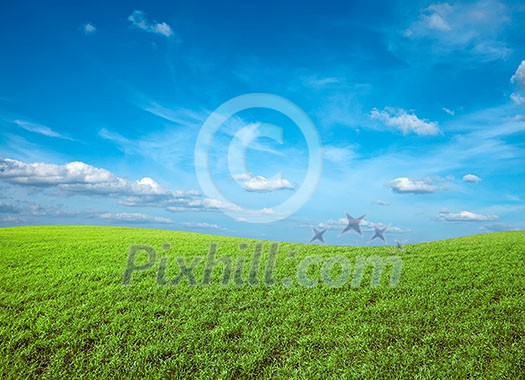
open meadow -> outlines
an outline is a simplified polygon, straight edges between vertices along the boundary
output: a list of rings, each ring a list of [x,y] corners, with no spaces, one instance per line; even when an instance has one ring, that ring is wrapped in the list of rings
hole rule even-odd
[[[217,259],[229,255],[233,263],[242,255],[249,257],[256,246],[261,247],[260,267],[264,268],[269,260],[271,243],[227,237],[170,231],[126,228],[58,226],[2,228],[0,234],[0,377],[5,378],[271,378],[523,378],[525,363],[525,232],[496,233],[401,247],[342,247],[281,243],[276,251],[272,285],[263,269],[250,278],[249,260],[243,270],[232,271],[229,281],[224,282],[225,261],[218,261],[207,284],[203,284],[204,264],[194,265],[194,285],[188,276],[174,284],[183,257],[189,265],[197,256],[206,256],[211,242],[216,242]],[[350,280],[336,286],[319,277],[321,263],[335,256],[346,257],[353,267],[358,257],[399,257],[403,264],[398,284],[389,283],[390,268],[386,268],[379,284],[370,283],[373,266],[365,270],[363,280],[358,286]],[[132,264],[145,270],[134,270],[127,285],[123,285],[130,248],[134,244],[149,245],[158,255],[154,258],[139,251]],[[306,257],[317,257],[306,270],[309,287],[297,279],[297,269]],[[343,272],[342,266],[332,265],[330,278],[338,278]]]

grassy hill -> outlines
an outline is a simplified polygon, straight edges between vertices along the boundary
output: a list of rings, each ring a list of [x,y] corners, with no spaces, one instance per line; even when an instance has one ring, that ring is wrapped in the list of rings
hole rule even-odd
[[[270,260],[271,243],[227,237],[145,229],[70,226],[0,228],[0,378],[7,378],[245,378],[463,378],[524,378],[525,356],[525,232],[515,232],[490,234],[402,247],[338,247],[284,243],[277,247],[272,286],[265,279],[264,270],[253,273],[248,260],[242,271],[234,268],[240,257],[249,256],[261,246],[260,267],[264,268]],[[378,286],[371,286],[373,265],[365,268],[363,281],[356,285],[351,277],[338,287],[322,279],[323,265],[334,256],[349,261],[353,275],[360,259],[399,257],[403,265],[397,286],[388,282],[393,268],[386,266]],[[185,276],[177,286],[173,284],[181,262],[190,265],[197,256],[206,256],[211,242],[217,242],[217,259],[228,255],[233,266],[228,284],[223,285],[225,260],[219,261],[206,286],[201,281],[206,275],[202,261],[194,270],[195,286]],[[305,273],[312,286],[307,288],[298,278],[298,265],[310,256],[315,256]],[[151,246],[157,257],[142,250],[130,259],[130,246],[135,244]],[[329,271],[331,278],[345,277],[344,268],[334,264]],[[126,268],[130,271],[129,284],[123,285]],[[245,281],[244,286],[234,281],[236,275]]]

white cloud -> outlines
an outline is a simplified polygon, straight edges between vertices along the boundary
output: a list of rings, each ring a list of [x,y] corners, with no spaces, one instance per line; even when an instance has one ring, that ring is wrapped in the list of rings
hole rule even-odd
[[[374,203],[381,206],[390,206],[390,202],[381,200],[376,200]]]
[[[202,199],[193,199],[188,201],[185,205],[185,209],[207,209],[226,210],[230,211],[239,212],[243,210],[240,206],[230,203],[215,199],[207,198]],[[168,211],[181,211],[181,209],[177,207],[168,207]]]
[[[97,29],[96,28],[93,24],[89,23],[87,23],[82,26],[82,27],[83,32],[87,35],[90,35],[96,32]]]
[[[464,182],[475,183],[482,181],[480,180],[482,179],[477,176],[472,174],[468,174],[464,176],[463,179]]]
[[[435,3],[422,10],[417,20],[410,25],[404,32],[405,37],[425,43],[436,53],[465,52],[479,56],[489,60],[507,58],[511,51],[501,39],[500,35],[509,19],[507,7],[501,2],[496,0],[480,0],[475,2]]]
[[[62,165],[42,163],[27,163],[10,159],[0,159],[0,179],[13,184],[37,187],[54,187],[66,192],[96,195],[110,195],[142,198],[144,202],[151,201],[179,200],[196,195],[196,191],[170,191],[163,188],[151,178],[146,177],[136,181],[129,181],[116,176],[108,170],[91,166],[82,162],[72,162]]]
[[[174,222],[171,219],[162,217],[155,217],[151,216],[141,213],[103,213],[98,216],[102,219],[106,219],[114,221],[130,222],[145,223],[153,223],[170,224]]]
[[[377,120],[385,124],[386,126],[393,127],[399,130],[404,134],[413,133],[419,135],[438,135],[440,132],[439,126],[436,122],[428,121],[421,119],[414,114],[408,112],[403,109],[388,107],[381,111],[375,108],[371,110],[370,114],[371,120]]]
[[[243,208],[230,202],[207,198],[203,198],[200,192],[193,190],[186,191],[165,189],[149,176],[135,181],[130,181],[119,177],[105,169],[97,168],[82,162],[72,162],[62,165],[42,163],[27,163],[11,159],[0,159],[0,180],[16,185],[29,186],[35,189],[56,189],[63,193],[90,196],[103,196],[115,198],[120,205],[131,207],[150,207],[159,208],[174,212],[193,210],[194,211],[226,210],[235,213],[237,219],[242,220],[255,215],[271,215],[275,213],[274,209],[268,208],[253,210]],[[0,202],[0,213],[21,213],[35,216],[42,215],[70,216],[59,210],[43,210],[35,206],[21,208],[16,205]],[[131,221],[132,219],[164,223],[168,220],[146,218],[134,213],[123,213],[117,214],[105,213],[102,217],[108,219],[118,219]],[[265,184],[269,187],[267,191],[283,184],[271,181]],[[249,184],[256,191],[262,191],[264,184]],[[60,195],[56,191],[53,195]]]
[[[445,107],[443,107],[442,110],[446,113],[451,116],[454,116],[455,115],[455,111]]]
[[[510,96],[510,98],[515,104],[520,105],[520,106],[525,105],[525,96],[523,96],[517,93],[513,92]]]
[[[399,193],[410,193],[417,194],[434,193],[445,189],[444,186],[435,184],[433,178],[417,179],[410,179],[406,177],[401,177],[389,182],[386,185],[390,187],[394,192]]]
[[[145,18],[145,13],[139,10],[135,10],[128,18],[128,20],[133,26],[145,31],[153,33],[162,35],[166,37],[169,37],[173,35],[173,32],[170,26],[166,22],[159,23],[155,21],[151,22]]]
[[[225,228],[221,227],[220,226],[216,224],[212,224],[203,222],[186,222],[181,224],[184,225],[184,226],[194,228],[210,229],[219,230],[225,230]]]
[[[173,33],[172,29],[171,28],[167,23],[163,22],[161,23],[157,23],[153,25],[151,31],[155,33],[157,33],[163,35],[167,37],[171,36]]]
[[[510,95],[510,99],[516,104],[521,106],[525,104],[525,60],[523,60],[518,67],[516,71],[511,78],[511,82],[516,84],[518,88],[516,92],[514,92]]]
[[[423,22],[428,28],[432,30],[443,31],[449,31],[452,29],[449,23],[445,20],[446,16],[451,12],[452,8],[450,5],[445,3],[446,4],[440,4],[434,5],[429,7],[430,14],[426,15],[422,15]]]
[[[457,222],[478,221],[493,221],[499,218],[495,215],[484,215],[478,214],[468,211],[462,211],[455,213],[445,209],[440,211],[437,217],[438,220]]]
[[[57,138],[73,141],[74,140],[57,132],[48,127],[43,125],[21,120],[15,120],[12,122],[19,127],[24,129],[30,132],[40,134],[48,137],[52,137]]]
[[[145,177],[135,182],[137,185],[144,188],[150,189],[153,194],[161,194],[165,193],[165,189],[164,191],[159,184],[151,178],[149,177]]]
[[[262,176],[255,176],[250,173],[242,173],[244,174],[233,175],[233,179],[240,182],[244,189],[254,192],[268,192],[285,189],[289,190],[293,190],[295,188],[293,184],[286,179],[280,178],[272,179],[266,178]]]
[[[525,89],[525,60],[523,60],[518,67],[516,71],[512,77],[511,76],[511,81],[512,83],[516,83],[520,87]]]
[[[65,165],[58,165],[42,163],[27,163],[10,159],[0,159],[0,177],[6,181],[12,183],[37,186],[42,185],[77,184],[83,183],[88,184],[114,182],[118,182],[118,179],[105,169],[99,169],[80,162],[72,162]]]

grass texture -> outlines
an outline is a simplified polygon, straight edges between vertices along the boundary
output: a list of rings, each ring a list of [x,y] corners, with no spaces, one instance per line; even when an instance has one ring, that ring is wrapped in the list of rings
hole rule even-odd
[[[177,285],[159,285],[159,268],[164,267],[163,279],[171,280],[177,275],[180,256],[189,264],[196,256],[206,256],[211,241],[217,243],[217,259],[227,255],[235,262],[240,256],[250,256],[257,243],[262,244],[261,267],[268,261],[270,242],[161,230],[108,227],[52,226],[0,228],[0,379],[55,378],[250,379],[282,378],[341,379],[419,378],[424,379],[524,379],[525,368],[525,232],[496,233],[406,246],[401,249],[390,247],[342,247],[280,243],[276,256],[273,286],[265,285],[262,270],[256,274],[256,283],[222,285],[224,262],[214,268],[210,285],[191,285],[186,277]],[[387,258],[395,255],[402,259],[403,266],[398,286],[389,287],[387,271],[379,286],[371,286],[372,267],[359,287],[349,282],[332,288],[319,280],[314,287],[301,286],[296,279],[298,263],[306,257],[345,257],[353,264],[357,257],[377,256]],[[132,244],[150,245],[159,254],[150,269],[134,272],[128,286],[122,282]],[[320,265],[314,263],[308,269],[308,279],[319,279]],[[142,251],[134,263],[139,266],[147,262],[148,256]],[[202,279],[204,270],[202,265],[195,267],[195,279]],[[240,276],[246,279],[250,270],[248,261]],[[335,277],[343,270],[336,265],[329,272]],[[162,265],[160,256],[169,256]]]

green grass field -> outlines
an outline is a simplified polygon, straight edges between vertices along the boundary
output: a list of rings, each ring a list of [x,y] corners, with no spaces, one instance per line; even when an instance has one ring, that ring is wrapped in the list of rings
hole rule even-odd
[[[159,259],[151,270],[134,273],[129,286],[121,284],[131,244],[147,244],[155,247],[159,255],[193,257],[206,255],[210,242],[218,242],[218,255],[237,257],[251,252],[238,249],[242,241],[252,248],[256,242],[234,238],[159,230],[97,227],[20,227],[0,229],[0,378],[223,378],[343,378],[514,379],[525,378],[525,232],[497,233],[408,246],[403,249],[388,247],[337,247],[286,243],[279,246],[274,275],[275,286],[257,285],[221,285],[222,267],[217,266],[209,286],[190,286],[185,279],[177,286],[159,286],[157,282]],[[356,256],[400,256],[403,266],[398,287],[389,287],[387,271],[379,287],[370,286],[371,268],[358,288],[349,283],[334,289],[321,282],[309,289],[295,282],[289,287],[283,285],[282,278],[293,278],[299,261],[308,255],[348,257],[352,263]],[[178,271],[175,260],[170,260],[165,278],[174,278]],[[269,243],[265,242],[261,262],[265,264]],[[308,272],[313,279],[320,269],[313,265]],[[146,261],[146,254],[140,254],[137,265]],[[202,277],[202,267],[194,272],[197,279]],[[167,242],[171,244],[169,252],[161,247]],[[335,266],[332,275],[341,274]]]

